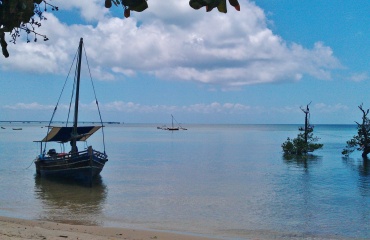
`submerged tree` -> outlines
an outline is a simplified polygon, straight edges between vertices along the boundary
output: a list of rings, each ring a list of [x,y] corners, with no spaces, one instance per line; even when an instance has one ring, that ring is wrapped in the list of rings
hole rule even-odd
[[[362,157],[365,159],[370,152],[370,119],[368,118],[369,110],[369,109],[365,110],[363,107],[363,104],[357,107],[361,110],[362,114],[362,123],[360,123],[356,122],[357,126],[357,135],[353,136],[352,140],[347,141],[347,145],[344,150],[343,148],[342,154],[346,156],[347,156],[355,150],[362,151]]]
[[[309,120],[310,116],[309,107],[310,104],[308,104],[305,109],[301,107],[301,109],[305,114],[305,124],[304,128],[300,126],[299,130],[302,132],[298,134],[296,138],[292,139],[291,140],[288,136],[286,143],[285,141],[281,146],[284,152],[284,154],[291,155],[301,155],[306,154],[310,152],[312,152],[323,147],[323,144],[317,143],[319,139],[318,137],[313,137],[313,132],[314,126],[310,125]]]

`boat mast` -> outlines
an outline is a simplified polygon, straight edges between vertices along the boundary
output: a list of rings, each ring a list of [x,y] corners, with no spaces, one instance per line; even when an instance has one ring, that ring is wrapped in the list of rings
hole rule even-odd
[[[72,153],[74,153],[78,152],[77,147],[76,140],[76,136],[78,135],[77,131],[78,117],[78,112],[79,98],[80,78],[81,66],[82,52],[83,42],[83,38],[80,38],[79,48],[78,51],[79,51],[78,56],[77,76],[76,91],[75,102],[74,115],[74,119],[72,137],[71,143],[72,149]]]

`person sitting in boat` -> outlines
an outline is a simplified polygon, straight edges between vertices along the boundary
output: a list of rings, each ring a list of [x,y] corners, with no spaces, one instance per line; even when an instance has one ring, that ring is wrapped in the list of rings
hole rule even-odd
[[[49,149],[47,154],[51,157],[58,155],[57,154],[55,149]]]
[[[70,153],[78,153],[78,149],[77,144],[75,144],[75,148],[74,150],[73,143],[74,142],[70,141],[71,149]]]

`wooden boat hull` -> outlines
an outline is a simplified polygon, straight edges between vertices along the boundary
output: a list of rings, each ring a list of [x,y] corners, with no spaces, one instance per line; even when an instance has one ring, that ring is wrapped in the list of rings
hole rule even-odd
[[[36,173],[42,177],[46,177],[61,178],[78,180],[83,181],[92,181],[93,178],[100,174],[105,164],[108,160],[106,155],[100,152],[90,149],[87,151],[80,152],[77,154],[57,154],[53,156],[48,156],[42,154],[36,158],[35,162],[36,168]]]

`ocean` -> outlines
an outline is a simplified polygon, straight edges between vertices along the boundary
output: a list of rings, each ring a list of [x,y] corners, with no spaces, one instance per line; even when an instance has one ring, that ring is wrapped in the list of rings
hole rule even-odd
[[[42,124],[24,123],[15,124],[1,123],[5,129],[0,129],[0,216],[78,224],[170,231],[217,237],[225,239],[250,239],[254,236],[272,236],[278,239],[315,238],[370,238],[370,160],[364,162],[359,152],[343,159],[341,152],[347,142],[356,132],[356,125],[315,125],[314,133],[324,145],[323,149],[315,151],[313,157],[285,159],[280,145],[289,137],[296,137],[299,125],[183,125],[189,130],[171,131],[158,130],[154,124],[109,124],[104,128],[106,150],[109,160],[92,188],[68,182],[63,183],[37,177],[33,161],[40,151],[40,144],[32,141],[43,139],[47,130]],[[86,143],[102,151],[101,133],[97,132]],[[17,131],[13,128],[23,128]]]

